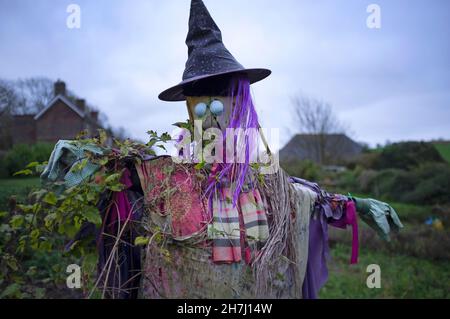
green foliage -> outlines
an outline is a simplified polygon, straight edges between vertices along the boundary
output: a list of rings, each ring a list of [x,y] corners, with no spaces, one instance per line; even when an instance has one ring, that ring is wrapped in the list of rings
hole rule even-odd
[[[164,143],[165,143],[171,140],[171,136],[166,132],[159,136],[158,135],[156,131],[151,130],[147,132],[150,136],[149,142],[147,142],[146,146],[150,149],[155,146],[160,148],[164,150],[166,150]]]
[[[443,204],[450,203],[450,166],[445,163],[425,163],[408,171],[399,169],[387,169],[378,171],[368,170],[355,170],[341,174],[339,179],[340,189],[346,189],[351,192],[357,191],[369,194],[373,197],[408,203],[422,204]]]
[[[425,205],[419,205],[411,204],[396,202],[390,202],[391,205],[396,211],[401,218],[402,222],[409,224],[423,224],[428,217],[436,213],[435,209],[431,206]],[[438,212],[437,216],[444,217],[441,212]],[[402,230],[407,232],[407,229]]]
[[[19,204],[9,212],[3,212],[0,216],[0,284],[1,298],[42,298],[46,293],[56,289],[64,283],[64,266],[61,249],[55,249],[62,246],[64,236],[56,232],[51,234],[51,229],[45,226],[45,210],[48,206],[36,202],[27,204]],[[70,259],[65,261],[70,263]]]
[[[65,268],[75,256],[81,259],[91,256],[96,256],[95,247],[79,244],[71,252],[70,256],[65,256],[61,253],[64,242],[73,237],[80,228],[83,221],[90,221],[100,225],[101,221],[96,207],[100,194],[110,186],[107,182],[98,184],[90,181],[73,188],[68,189],[58,195],[49,189],[41,189],[33,192],[30,200],[17,206],[1,220],[1,245],[2,257],[1,288],[9,293],[3,297],[24,297],[31,287],[36,287],[40,282],[32,272],[28,272],[26,266],[27,264],[41,271],[42,280],[48,281],[55,285],[64,283]],[[39,260],[46,256],[53,256],[55,259],[46,273],[42,274],[42,264]],[[93,281],[93,273],[87,273],[86,279]],[[20,286],[12,286],[2,287],[12,282]],[[36,293],[42,293],[39,289]]]
[[[351,249],[350,245],[339,244],[331,249],[332,258],[330,262],[329,280],[320,291],[320,298],[449,298],[448,282],[450,282],[450,268],[447,261],[437,262],[419,258],[402,255],[400,250],[393,253],[381,252],[375,249],[368,249],[362,246],[358,265],[349,265],[348,260]],[[366,267],[370,264],[378,264],[381,269],[381,289],[369,289],[366,285],[367,274]]]
[[[418,183],[411,187],[406,193],[399,197],[400,201],[415,203],[427,203],[431,204],[438,203],[450,203],[450,166],[446,164],[424,164],[413,171],[414,177],[418,182]]]
[[[129,140],[121,141],[116,140],[114,149],[118,150],[106,152],[102,155],[87,152],[85,161],[81,161],[79,169],[88,161],[101,166],[100,170],[90,178],[73,187],[65,189],[58,183],[47,188],[34,189],[30,195],[17,198],[20,203],[8,206],[10,211],[0,213],[0,290],[3,298],[36,298],[47,297],[62,287],[65,295],[74,293],[65,287],[66,267],[72,263],[80,264],[83,272],[83,293],[87,297],[95,286],[95,276],[97,257],[96,248],[93,244],[93,238],[87,238],[72,245],[69,253],[64,253],[64,244],[76,234],[85,220],[100,226],[102,222],[97,206],[101,197],[124,189],[120,181],[124,162],[131,160],[139,163],[145,155],[156,153],[150,146]],[[45,165],[35,160],[18,173],[24,175],[32,175],[40,173]],[[101,131],[98,137],[90,139],[81,136],[77,143],[88,143],[105,148],[106,135]],[[170,136],[166,133],[159,137],[154,131],[151,135],[151,146],[169,140]],[[24,147],[16,147],[10,158],[28,159]],[[21,179],[17,181],[33,181],[29,179]],[[46,160],[49,155],[43,156],[42,160]],[[14,166],[16,171],[22,168]],[[60,292],[57,296],[62,297]]]
[[[194,135],[194,126],[190,119],[188,119],[184,122],[177,122],[173,124],[171,124],[175,126],[183,129],[188,130],[191,136],[192,139]]]
[[[387,146],[381,151],[374,164],[373,168],[378,169],[386,169],[393,168],[409,170],[419,166],[425,163],[442,163],[445,161],[436,149],[433,144],[424,142],[402,142],[400,143],[395,143]]]
[[[312,161],[308,160],[304,160],[300,161],[291,161],[280,164],[286,171],[290,175],[313,181],[319,181],[323,175],[323,172],[320,166]]]
[[[450,163],[450,143],[448,142],[438,142],[434,143],[434,145],[437,150],[442,157],[443,158],[449,163]]]
[[[360,167],[357,168],[353,170],[347,170],[341,173],[336,176],[337,183],[341,188],[343,193],[354,190],[359,190],[357,189],[361,188],[360,181],[358,181],[358,177],[362,172]]]
[[[375,167],[375,163],[379,161],[378,159],[381,155],[381,150],[379,149],[374,149],[376,150],[372,150],[364,152],[352,159],[348,161],[346,167],[351,170],[358,168],[358,167],[366,169],[372,169]]]
[[[338,189],[345,192],[360,192],[368,194],[372,197],[380,198],[385,200],[419,204],[423,205],[442,204],[450,204],[450,167],[447,163],[425,162],[425,163],[412,167],[408,170],[391,168],[381,170],[365,169],[359,166],[354,169],[338,174],[337,179],[338,185]]]
[[[450,279],[450,267],[448,263],[450,256],[450,234],[448,230],[449,214],[450,207],[434,207],[393,202],[392,204],[406,227],[397,234],[393,234],[393,240],[388,243],[381,240],[372,229],[363,223],[359,223],[359,234],[360,256],[358,265],[349,265],[349,257],[351,250],[351,233],[343,230],[330,227],[329,236],[331,245],[330,278],[320,293],[320,298],[449,298],[448,283]],[[366,266],[373,263],[381,266],[381,289],[368,289],[366,285],[367,272]],[[439,230],[424,223],[429,216],[434,216],[443,221],[445,229]],[[366,196],[361,193],[357,196]]]
[[[12,176],[18,171],[22,170],[22,175],[30,175],[32,172],[31,167],[26,167],[28,163],[34,164],[46,161],[49,157],[54,146],[54,144],[48,143],[37,143],[32,145],[20,144],[16,144],[0,161],[0,172],[3,172],[3,177]]]
[[[140,246],[144,246],[148,244],[150,240],[150,238],[146,237],[145,237],[140,236],[135,238],[135,245]]]
[[[23,201],[27,198],[29,193],[34,189],[40,186],[40,182],[39,178],[35,177],[29,177],[25,178],[16,178],[0,179],[0,210],[8,210],[8,201]]]
[[[63,246],[80,228],[84,220],[100,225],[101,221],[97,205],[100,197],[123,189],[120,179],[124,160],[140,162],[145,155],[155,154],[153,147],[161,146],[171,138],[168,134],[159,135],[150,131],[150,141],[146,145],[128,140],[115,142],[116,152],[107,152],[103,155],[88,154],[87,160],[100,165],[102,169],[91,178],[76,186],[65,190],[54,188],[36,189],[40,181],[36,178],[12,179],[0,182],[0,201],[5,204],[7,197],[1,198],[8,190],[19,195],[15,198],[19,204],[0,208],[0,298],[84,297],[89,295],[94,286],[97,255],[91,237],[76,243],[69,252],[64,253]],[[430,233],[429,228],[410,227],[409,223],[423,223],[423,219],[433,212],[428,208],[396,203],[392,204],[412,232],[400,233],[399,242],[381,249],[378,242],[368,235],[361,238],[362,256],[358,266],[348,266],[348,255],[350,251],[350,242],[344,242],[331,251],[336,261],[331,263],[330,280],[321,292],[321,297],[448,297],[449,268],[442,260],[448,256],[438,249],[448,241],[448,233]],[[446,163],[429,162],[422,165],[408,165],[408,170],[391,168],[377,171],[368,166],[356,165],[354,170],[339,174],[339,186],[349,187],[345,191],[363,191],[376,198],[377,194],[402,201],[434,203],[444,201],[449,192],[450,168]],[[315,181],[319,180],[325,175],[320,167],[309,161],[284,165],[290,174]],[[65,288],[66,266],[72,263],[81,264],[83,275],[83,294]],[[367,263],[379,263],[383,270],[383,290],[368,289],[365,285]],[[35,174],[41,171],[47,157],[17,168],[13,172],[23,169],[21,174]],[[105,146],[106,137],[101,134],[97,139],[80,139],[79,142]],[[135,245],[144,245],[152,240],[158,241],[158,235],[153,238],[137,237]],[[437,259],[437,263],[432,263],[422,257]],[[408,253],[412,256],[398,256],[400,251]]]

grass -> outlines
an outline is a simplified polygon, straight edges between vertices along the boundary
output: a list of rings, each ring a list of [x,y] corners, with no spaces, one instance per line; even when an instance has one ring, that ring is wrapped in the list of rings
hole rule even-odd
[[[446,161],[450,163],[450,143],[442,142],[443,143],[435,142],[434,145],[440,154]]]
[[[18,201],[22,201],[33,188],[39,187],[40,183],[40,179],[37,177],[30,177],[28,178],[14,178],[0,179],[0,210],[6,210],[8,207],[8,202],[9,198],[13,195],[17,197]]]
[[[349,261],[351,250],[351,231],[337,230],[330,226],[330,244],[332,257],[328,264],[329,268],[329,280],[321,290],[319,294],[320,298],[450,298],[450,233],[448,229],[448,217],[449,207],[436,211],[434,207],[413,205],[402,203],[391,203],[406,227],[388,243],[379,239],[374,232],[363,223],[359,221],[360,231],[360,247],[359,264],[350,266]],[[6,209],[9,196],[16,195],[19,200],[25,198],[31,189],[40,186],[39,178],[17,178],[13,179],[0,179],[0,210]],[[366,269],[369,264],[378,264],[381,268],[381,288],[369,289],[366,285],[367,274]],[[431,215],[439,218],[444,221],[445,229],[440,232],[423,223]],[[353,194],[360,197],[371,197],[364,194]]]
[[[329,280],[320,292],[320,298],[450,298],[450,232],[448,227],[450,207],[437,207],[414,205],[403,203],[390,203],[396,210],[405,227],[397,234],[393,234],[391,242],[383,241],[365,224],[359,219],[359,243],[360,251],[358,264],[354,265],[349,264],[351,249],[351,230],[345,231],[329,227],[329,234],[332,259],[328,262],[329,270]],[[366,284],[367,275],[366,269],[369,264],[378,264],[381,269],[381,289],[369,289]],[[439,217],[444,223],[444,230],[438,230],[424,223],[429,216]]]
[[[446,261],[432,261],[403,255],[399,253],[389,254],[368,249],[361,248],[359,263],[355,265],[349,265],[349,256],[351,249],[348,245],[339,244],[331,249],[332,258],[329,264],[329,279],[320,292],[320,298],[450,298],[450,264]],[[379,264],[381,271],[381,288],[368,288],[366,284],[368,274],[366,270],[369,264]]]

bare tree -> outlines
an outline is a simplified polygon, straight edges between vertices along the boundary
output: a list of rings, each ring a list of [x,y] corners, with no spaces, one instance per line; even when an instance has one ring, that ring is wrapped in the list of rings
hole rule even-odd
[[[302,143],[299,147],[303,147],[307,153],[311,155],[312,159],[316,161],[320,164],[326,164],[332,155],[339,155],[339,138],[331,138],[331,136],[338,134],[344,134],[347,130],[345,126],[337,117],[333,112],[331,105],[328,103],[317,99],[306,97],[295,97],[293,100],[294,121],[298,132],[303,134]]]
[[[4,149],[8,149],[11,145],[12,141],[11,133],[10,133],[12,118],[13,110],[18,101],[18,97],[14,88],[13,82],[5,80],[0,79],[0,150]]]
[[[99,112],[98,118],[98,122],[101,126],[106,128],[108,125],[108,117],[105,113],[101,112]]]
[[[33,77],[29,78],[16,80],[8,80],[0,79],[0,149],[8,149],[11,145],[11,129],[13,125],[15,115],[30,115],[35,114],[45,108],[54,97],[54,83],[51,79],[44,77]],[[109,133],[122,140],[127,138],[128,133],[124,127],[113,128],[108,125],[108,119],[106,114],[99,112],[97,121],[102,127],[106,128]],[[66,90],[66,97],[75,104],[78,96],[69,90]],[[96,110],[90,105],[86,105],[86,112]]]
[[[129,138],[130,134],[129,133],[125,128],[121,126],[117,127],[113,127],[109,125],[108,124],[107,131],[116,139],[122,141],[128,138]]]
[[[17,94],[19,97],[19,102],[16,106],[14,112],[16,114],[33,114],[37,113],[47,106],[47,105],[52,99],[54,94],[53,89],[53,81],[47,78],[43,77],[32,77],[34,78],[20,79],[15,82],[15,87]]]
[[[7,112],[12,115],[35,114],[44,108],[50,101],[53,97],[53,83],[50,79],[43,77],[34,77],[32,78],[22,79],[11,81],[0,79],[0,112]]]
[[[53,96],[53,84],[50,79],[42,77],[35,77],[31,78],[23,79],[13,81],[9,80],[0,79],[0,149],[6,149],[10,147],[12,142],[11,129],[14,115],[34,114],[40,111],[46,106]]]
[[[295,97],[293,101],[296,120],[299,126],[299,132],[307,134],[324,134],[343,133],[345,129],[344,125],[341,123],[333,112],[330,104],[321,100],[307,97]]]
[[[14,88],[13,82],[1,79],[0,80],[0,116],[9,115],[11,115],[15,104],[17,103],[18,97],[16,92]]]

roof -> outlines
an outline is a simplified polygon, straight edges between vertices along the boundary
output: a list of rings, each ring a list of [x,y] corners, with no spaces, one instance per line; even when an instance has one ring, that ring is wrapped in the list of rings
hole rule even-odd
[[[85,113],[80,110],[76,105],[63,95],[59,94],[60,95],[55,96],[48,104],[47,106],[34,116],[34,120],[38,119],[44,114],[59,100],[60,100],[69,107],[75,112],[82,118],[83,118],[85,117]]]
[[[344,158],[349,158],[360,153],[363,149],[362,145],[356,142],[344,134],[324,134],[322,141],[319,134],[296,134],[280,151],[280,160],[294,160],[309,159],[315,161],[319,161],[320,151],[320,147],[324,147],[325,154],[331,161],[336,160],[337,161]],[[323,143],[323,145],[319,147],[319,143]]]

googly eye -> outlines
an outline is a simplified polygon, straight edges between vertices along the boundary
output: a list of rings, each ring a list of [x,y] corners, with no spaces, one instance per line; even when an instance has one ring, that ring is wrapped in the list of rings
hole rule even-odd
[[[206,113],[207,105],[205,103],[201,102],[197,104],[196,104],[194,108],[194,112],[197,117],[203,117]]]
[[[215,100],[211,102],[210,107],[211,112],[215,115],[221,115],[223,113],[224,107],[223,103],[219,100]]]

